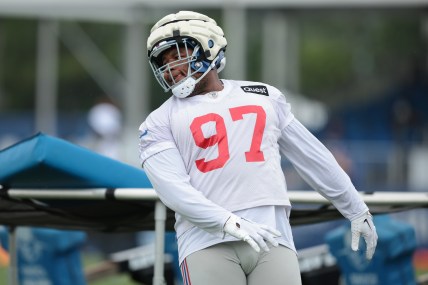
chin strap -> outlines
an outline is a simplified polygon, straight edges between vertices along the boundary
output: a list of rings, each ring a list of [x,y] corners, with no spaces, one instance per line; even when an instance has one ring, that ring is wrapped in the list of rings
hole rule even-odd
[[[189,77],[182,81],[174,87],[173,86],[172,91],[173,95],[179,98],[184,98],[189,96],[193,91],[197,82],[193,77]]]
[[[172,91],[173,95],[179,98],[183,98],[187,97],[192,94],[194,90],[196,85],[201,79],[205,77],[206,74],[214,68],[215,64],[215,63],[219,57],[218,55],[211,63],[205,72],[197,79],[195,79],[191,76],[185,79],[180,82],[174,87],[173,86]],[[225,64],[220,68],[223,69],[224,65]]]

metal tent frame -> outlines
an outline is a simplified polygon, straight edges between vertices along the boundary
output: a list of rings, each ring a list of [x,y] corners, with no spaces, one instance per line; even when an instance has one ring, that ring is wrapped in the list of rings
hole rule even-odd
[[[155,258],[153,282],[154,285],[165,285],[165,280],[163,275],[164,267],[165,224],[167,217],[167,209],[153,189],[147,188],[137,189],[120,188],[114,189],[113,196],[115,200],[143,200],[155,203]],[[363,200],[371,207],[374,214],[393,212],[422,207],[428,207],[428,193],[418,192],[377,192],[373,193],[361,193]],[[71,200],[76,199],[101,200],[105,200],[107,196],[112,196],[111,189],[81,189],[77,192],[72,190],[54,189],[45,190],[41,189],[8,189],[6,194],[10,197],[16,199],[64,199]],[[318,207],[331,206],[331,203],[325,198],[319,194],[313,191],[289,191],[289,197],[292,204],[309,205],[314,205]],[[10,285],[17,285],[16,251],[13,232],[10,237],[11,243],[11,265],[10,269],[11,279]]]

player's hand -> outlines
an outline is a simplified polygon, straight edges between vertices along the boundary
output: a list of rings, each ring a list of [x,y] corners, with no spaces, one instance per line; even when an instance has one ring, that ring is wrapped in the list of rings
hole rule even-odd
[[[376,231],[376,227],[374,225],[372,215],[368,211],[353,219],[351,223],[352,243],[351,244],[352,250],[356,251],[358,250],[360,237],[361,236],[363,237],[366,243],[367,248],[366,253],[366,257],[368,260],[372,259],[374,253],[377,245],[378,236]]]
[[[274,237],[282,236],[280,232],[266,225],[254,223],[254,222],[241,218],[235,215],[231,215],[227,221],[224,226],[223,231],[228,234],[246,242],[257,252],[260,252],[260,247],[265,251],[270,251],[266,243],[268,242],[277,248],[278,244]]]

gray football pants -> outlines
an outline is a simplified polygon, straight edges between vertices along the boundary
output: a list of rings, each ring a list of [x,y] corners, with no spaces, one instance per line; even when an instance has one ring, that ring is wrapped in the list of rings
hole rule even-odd
[[[188,256],[182,263],[180,267],[182,272],[184,285],[263,285],[267,284],[272,285],[301,285],[301,279],[298,261],[295,252],[284,246],[270,247],[270,251],[257,253],[245,242],[240,241],[234,242],[227,242],[220,244],[198,251]]]

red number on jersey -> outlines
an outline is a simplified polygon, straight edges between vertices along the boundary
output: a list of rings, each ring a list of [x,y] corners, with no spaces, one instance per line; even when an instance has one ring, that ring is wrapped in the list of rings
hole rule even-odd
[[[201,148],[205,149],[214,145],[218,144],[218,150],[219,156],[215,159],[207,161],[204,159],[199,159],[195,161],[197,167],[200,171],[205,173],[219,168],[223,167],[229,158],[228,138],[227,137],[226,126],[223,118],[219,115],[214,113],[210,113],[203,116],[195,118],[190,126],[193,136],[196,145]],[[215,122],[216,130],[216,134],[207,138],[204,137],[201,126],[209,122]]]
[[[242,120],[244,114],[256,113],[256,121],[253,133],[251,145],[249,151],[245,152],[247,162],[253,162],[264,161],[264,157],[263,153],[260,149],[261,145],[266,122],[266,114],[264,110],[261,106],[253,105],[245,106],[231,108],[230,111],[233,121]]]
[[[202,158],[195,161],[197,168],[204,173],[223,167],[230,158],[228,143],[228,139],[226,127],[223,117],[214,113],[210,113],[194,119],[190,126],[191,131],[196,145],[201,148],[206,149],[215,145],[218,145],[218,157],[208,161]],[[252,105],[242,106],[229,109],[233,121],[242,120],[244,119],[243,115],[252,113],[256,114],[256,120],[253,133],[250,149],[249,151],[245,152],[246,160],[248,162],[257,162],[264,161],[264,157],[263,153],[260,149],[266,122],[266,114],[262,106]],[[214,121],[216,129],[216,134],[206,138],[203,136],[202,125]]]

